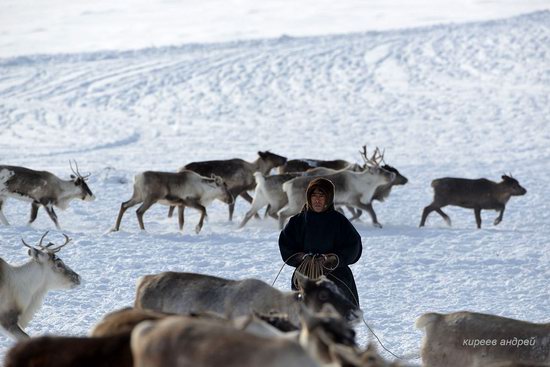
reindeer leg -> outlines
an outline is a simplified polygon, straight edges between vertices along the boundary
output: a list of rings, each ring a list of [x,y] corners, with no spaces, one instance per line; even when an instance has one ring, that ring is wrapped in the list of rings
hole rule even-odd
[[[440,209],[442,208],[436,208],[435,210],[439,215],[443,217],[443,218],[447,224],[447,225],[451,226],[451,220],[449,216]]]
[[[178,218],[179,230],[182,231],[183,231],[184,221],[184,214],[185,206],[183,205],[179,205],[178,208]]]
[[[481,217],[480,212],[481,214],[481,208],[474,208],[474,211],[477,227],[479,230],[481,227]]]
[[[494,225],[498,225],[502,220],[503,219],[503,215],[505,208],[505,206],[502,206],[501,210],[500,208],[500,212],[498,216],[494,221]]]
[[[419,227],[423,227],[429,214],[433,211],[437,209],[437,208],[433,203],[425,207],[423,211],[421,221],[419,225]]]
[[[29,335],[25,333],[19,325],[18,320],[19,314],[15,311],[9,311],[3,314],[0,314],[0,325],[10,334],[16,339],[19,340],[28,339]]]
[[[31,211],[30,218],[28,224],[30,224],[34,222],[36,220],[39,208],[39,203],[37,203],[33,202],[31,206]]]
[[[174,213],[175,206],[171,205],[169,208],[168,214],[168,218],[171,218],[173,215],[173,211]]]
[[[196,227],[195,230],[196,234],[199,234],[201,230],[203,225],[204,219],[206,216],[206,208],[203,206],[199,204],[198,204],[194,207],[197,209],[201,212],[201,216],[199,222]]]
[[[54,223],[57,229],[59,230],[61,229],[58,223],[57,215],[56,214],[51,203],[47,203],[49,204],[42,204],[44,207],[47,213],[51,219]]]
[[[136,205],[141,202],[140,200],[133,198],[131,198],[131,199],[127,201],[122,203],[119,212],[114,229],[113,230],[113,231],[117,231],[119,230],[122,218],[126,210],[131,207]]]
[[[139,225],[142,230],[145,230],[143,220],[143,216],[146,211],[157,201],[155,200],[149,199],[145,201],[144,201],[140,207],[136,210],[136,214],[138,219]]]
[[[243,191],[240,195],[242,197],[247,201],[250,203],[253,203],[253,199],[254,200],[247,191]],[[254,215],[254,216],[256,219],[260,219],[260,217],[258,213],[256,212]]]
[[[370,213],[373,222],[373,226],[377,228],[382,228],[382,225],[377,221],[376,214],[375,214],[373,209],[371,203],[367,204],[365,204],[359,201],[355,206],[366,211]],[[371,213],[372,210],[372,215]]]
[[[0,200],[0,220],[4,225],[9,226],[9,223],[3,213],[2,208],[4,201],[2,200]]]

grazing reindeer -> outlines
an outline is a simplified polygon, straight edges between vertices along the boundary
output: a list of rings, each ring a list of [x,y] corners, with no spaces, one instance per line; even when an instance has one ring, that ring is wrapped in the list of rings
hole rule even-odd
[[[28,254],[32,259],[23,265],[19,266],[11,266],[0,257],[0,328],[16,339],[28,338],[27,334],[22,329],[29,323],[35,313],[41,305],[43,299],[48,290],[55,289],[71,288],[80,284],[80,276],[68,267],[56,254],[63,247],[69,243],[70,239],[65,235],[65,243],[56,247],[51,242],[43,247],[42,243],[48,231],[41,238],[37,248],[28,245],[22,240],[23,244],[29,248]]]
[[[197,235],[201,230],[206,213],[206,208],[215,198],[229,204],[233,202],[233,198],[226,185],[220,177],[207,178],[191,171],[182,171],[177,173],[146,171],[135,176],[133,194],[131,199],[122,203],[115,225],[114,231],[118,231],[123,215],[127,209],[138,204],[143,203],[136,212],[140,228],[144,231],[143,214],[156,202],[166,205],[177,205],[179,210],[179,229],[183,230],[184,219],[183,215],[185,206],[196,208],[201,212],[201,217],[195,229]]]
[[[254,190],[256,183],[254,177],[254,172],[260,172],[264,175],[268,175],[271,169],[285,164],[287,158],[267,151],[264,152],[258,151],[259,158],[252,163],[239,159],[220,160],[196,162],[190,163],[181,168],[180,171],[185,170],[190,170],[207,177],[213,175],[221,177],[227,185],[229,192],[236,199],[239,195],[250,203],[253,201],[247,191]],[[233,202],[229,203],[229,220],[232,220],[235,205]],[[174,208],[171,207],[168,215],[171,216]]]
[[[451,225],[451,221],[448,215],[441,210],[442,207],[449,205],[459,206],[465,208],[473,209],[475,216],[478,230],[481,226],[481,209],[490,209],[500,211],[499,216],[494,220],[494,225],[498,225],[502,220],[506,204],[511,196],[518,196],[525,195],[527,191],[520,185],[518,181],[511,176],[503,175],[500,184],[486,179],[441,178],[432,181],[431,185],[434,190],[434,198],[432,203],[423,210],[420,227],[424,226],[428,215],[434,210],[444,218],[448,225]]]
[[[94,201],[95,197],[89,188],[85,181],[89,175],[82,176],[78,170],[78,166],[76,164],[76,172],[71,163],[71,169],[74,174],[70,176],[72,180],[63,180],[51,173],[46,171],[36,171],[24,167],[0,165],[0,220],[5,226],[9,224],[2,211],[3,203],[7,197],[11,197],[26,201],[32,202],[29,224],[36,219],[39,207],[42,205],[57,228],[60,229],[56,214],[53,208],[55,206],[63,210],[67,208],[71,200],[79,198],[85,201]]]
[[[425,335],[421,352],[423,367],[489,367],[550,366],[550,323],[537,324],[493,315],[469,312],[456,312],[451,314],[428,313],[423,315],[416,320],[416,328],[424,329]]]

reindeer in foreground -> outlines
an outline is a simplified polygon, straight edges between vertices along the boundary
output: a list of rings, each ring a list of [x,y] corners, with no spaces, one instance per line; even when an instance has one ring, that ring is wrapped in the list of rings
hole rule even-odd
[[[28,253],[31,258],[30,261],[20,266],[12,266],[0,258],[0,328],[16,339],[29,338],[23,329],[30,321],[34,314],[38,310],[47,291],[55,289],[73,288],[80,284],[80,276],[68,267],[56,254],[63,247],[69,243],[70,239],[65,235],[65,242],[57,247],[51,242],[46,245],[41,245],[48,231],[41,238],[37,248],[29,245],[22,240],[24,246],[29,248]]]
[[[43,206],[51,219],[54,223],[57,229],[60,229],[55,211],[53,207],[55,206],[63,210],[67,208],[71,200],[79,198],[85,201],[94,201],[95,197],[86,183],[86,179],[90,175],[82,176],[78,170],[78,164],[74,170],[71,163],[71,169],[74,174],[70,176],[72,180],[63,180],[48,171],[36,171],[24,167],[0,165],[0,220],[5,226],[9,224],[2,211],[2,207],[5,200],[9,197],[32,202],[29,224],[35,221],[40,206]]]
[[[156,202],[166,205],[177,205],[179,212],[179,229],[183,230],[184,219],[183,215],[185,206],[196,208],[201,212],[201,217],[195,229],[196,233],[200,233],[206,213],[206,208],[215,198],[229,204],[233,202],[233,198],[228,190],[226,185],[220,177],[208,178],[191,171],[183,171],[178,173],[146,171],[135,176],[133,194],[131,199],[122,203],[113,231],[118,231],[123,215],[127,209],[142,202],[136,213],[140,227],[144,231],[143,214]]]
[[[550,323],[538,324],[491,315],[469,312],[457,312],[448,314],[428,313],[421,316],[416,322],[416,328],[425,329],[425,336],[421,352],[423,367],[467,367],[490,366],[494,367],[531,366],[550,366]]]
[[[271,169],[285,164],[287,158],[267,151],[264,152],[258,151],[259,158],[252,162],[248,162],[241,159],[218,160],[195,162],[190,163],[179,169],[179,171],[190,170],[207,177],[214,175],[221,177],[227,185],[227,188],[235,200],[239,195],[251,204],[252,200],[247,191],[254,190],[256,183],[253,174],[260,171],[263,175],[268,175]],[[229,220],[232,220],[235,205],[233,202],[229,203]],[[171,207],[168,215],[171,216],[174,208]]]
[[[361,310],[347,298],[333,282],[323,276],[317,281],[310,280],[304,276],[298,278],[301,285],[302,292],[282,292],[258,279],[231,280],[202,274],[171,272],[165,272],[160,274],[144,276],[138,280],[136,296],[134,307],[159,312],[171,312],[185,315],[194,312],[212,312],[233,317],[247,315],[254,311],[268,315],[272,311],[280,312],[288,315],[289,321],[298,326],[299,310],[300,304],[304,303],[313,310],[319,311],[324,303],[331,303],[346,320],[351,324],[358,322],[362,314]]]
[[[420,227],[424,226],[428,215],[434,210],[444,218],[448,225],[451,225],[451,221],[448,215],[443,212],[441,208],[448,205],[458,206],[474,210],[477,228],[481,228],[481,210],[486,209],[495,210],[500,212],[498,216],[494,221],[494,225],[498,225],[502,221],[506,203],[513,196],[521,196],[526,194],[526,189],[521,186],[517,180],[510,175],[503,175],[500,184],[486,179],[441,178],[432,181],[431,185],[434,190],[434,198],[432,203],[423,210]]]

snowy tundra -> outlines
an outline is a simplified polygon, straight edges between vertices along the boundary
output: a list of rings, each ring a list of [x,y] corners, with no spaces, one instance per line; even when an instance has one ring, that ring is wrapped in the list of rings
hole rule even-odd
[[[178,233],[175,218],[167,218],[164,206],[154,206],[146,213],[147,231],[139,231],[135,215],[128,215],[121,232],[109,232],[121,202],[131,195],[133,175],[146,170],[175,172],[184,162],[236,158],[253,161],[257,151],[272,150],[291,159],[304,157],[360,161],[358,150],[365,144],[381,147],[410,183],[394,189],[385,202],[373,204],[385,227],[374,229],[366,216],[354,222],[363,239],[363,257],[353,267],[366,320],[389,349],[417,361],[422,335],[413,322],[422,313],[467,310],[541,323],[548,322],[550,303],[550,217],[548,187],[550,180],[550,11],[541,11],[506,19],[377,32],[188,45],[125,51],[20,56],[0,59],[0,163],[49,171],[66,180],[68,160],[75,159],[91,173],[87,183],[97,198],[93,203],[74,201],[58,218],[73,243],[64,249],[63,258],[83,278],[82,286],[69,292],[51,292],[26,330],[29,334],[84,335],[106,313],[132,304],[138,276],[165,271],[199,272],[234,279],[255,277],[271,284],[282,265],[277,246],[278,230],[277,221],[252,219],[242,230],[237,227],[251,205],[242,200],[237,201],[234,221],[228,222],[226,204],[215,202],[208,208],[208,223],[198,235],[187,228]],[[495,181],[511,171],[528,193],[508,201],[505,220],[496,227],[490,224],[494,212],[481,212],[485,226],[478,230],[471,212],[454,206],[447,209],[454,222],[449,228],[439,216],[431,216],[425,228],[417,228],[423,208],[432,198],[431,180],[440,177],[484,178]],[[0,256],[10,264],[25,262],[26,250],[19,239],[35,244],[46,230],[58,236],[48,216],[39,216],[32,226],[25,226],[29,204],[15,200],[3,208],[12,225],[0,227]],[[288,290],[291,269],[285,267],[274,286]],[[369,330],[361,324],[357,330],[360,341],[366,345]],[[0,355],[14,343],[3,336],[0,340]],[[188,209],[189,222],[197,222],[199,213]]]

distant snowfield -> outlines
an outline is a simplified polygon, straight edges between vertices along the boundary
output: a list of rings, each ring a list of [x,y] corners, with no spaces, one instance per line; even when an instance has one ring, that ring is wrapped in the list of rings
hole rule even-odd
[[[550,2],[546,0],[409,0],[303,0],[295,1],[277,0],[261,1],[239,0],[115,0],[111,1],[17,0],[1,0],[0,5],[0,57],[45,53],[65,53],[107,50],[124,50],[185,44],[279,37],[283,35],[296,36],[322,35],[416,27],[442,23],[474,21],[508,17],[538,10],[550,9]]]
[[[366,217],[356,224],[365,245],[361,260],[353,266],[366,319],[386,345],[399,355],[417,356],[422,334],[413,327],[415,318],[425,312],[471,310],[539,322],[550,322],[550,215],[547,185],[550,180],[550,12],[543,11],[513,18],[459,25],[441,25],[407,30],[302,38],[283,37],[276,39],[167,47],[126,52],[114,51],[81,54],[19,57],[0,60],[0,162],[52,171],[65,178],[70,174],[68,159],[77,159],[82,172],[91,172],[89,185],[97,196],[95,203],[75,202],[64,212],[58,211],[61,227],[74,241],[60,255],[86,282],[77,289],[51,293],[27,330],[30,334],[84,335],[107,312],[132,304],[136,280],[141,275],[168,270],[201,272],[231,278],[255,277],[271,283],[282,265],[277,248],[278,228],[274,220],[251,220],[244,229],[237,228],[249,205],[238,199],[234,224],[227,221],[227,207],[217,201],[209,209],[209,219],[199,236],[192,232],[199,214],[188,209],[183,235],[177,231],[176,218],[166,219],[166,207],[155,206],[145,214],[146,233],[139,230],[133,209],[123,219],[121,232],[110,233],[121,202],[131,197],[133,175],[144,170],[175,170],[189,161],[238,157],[254,161],[257,150],[269,150],[293,158],[341,158],[359,162],[359,148],[364,144],[386,148],[386,160],[411,180],[406,186],[396,188],[386,202],[374,204],[383,229],[374,229]],[[446,176],[498,179],[510,171],[528,191],[526,196],[511,198],[500,226],[492,226],[495,212],[482,212],[483,229],[477,231],[472,211],[448,207],[454,226],[450,228],[434,213],[425,228],[417,229],[422,209],[432,201],[431,180]],[[3,207],[12,227],[0,226],[0,256],[10,263],[24,262],[27,254],[19,239],[36,243],[46,229],[54,241],[63,239],[42,209],[34,226],[25,226],[31,206],[11,199]],[[275,286],[287,290],[291,269],[285,268]],[[368,341],[367,327],[360,325],[357,330],[361,343]],[[1,337],[1,355],[14,343]]]

